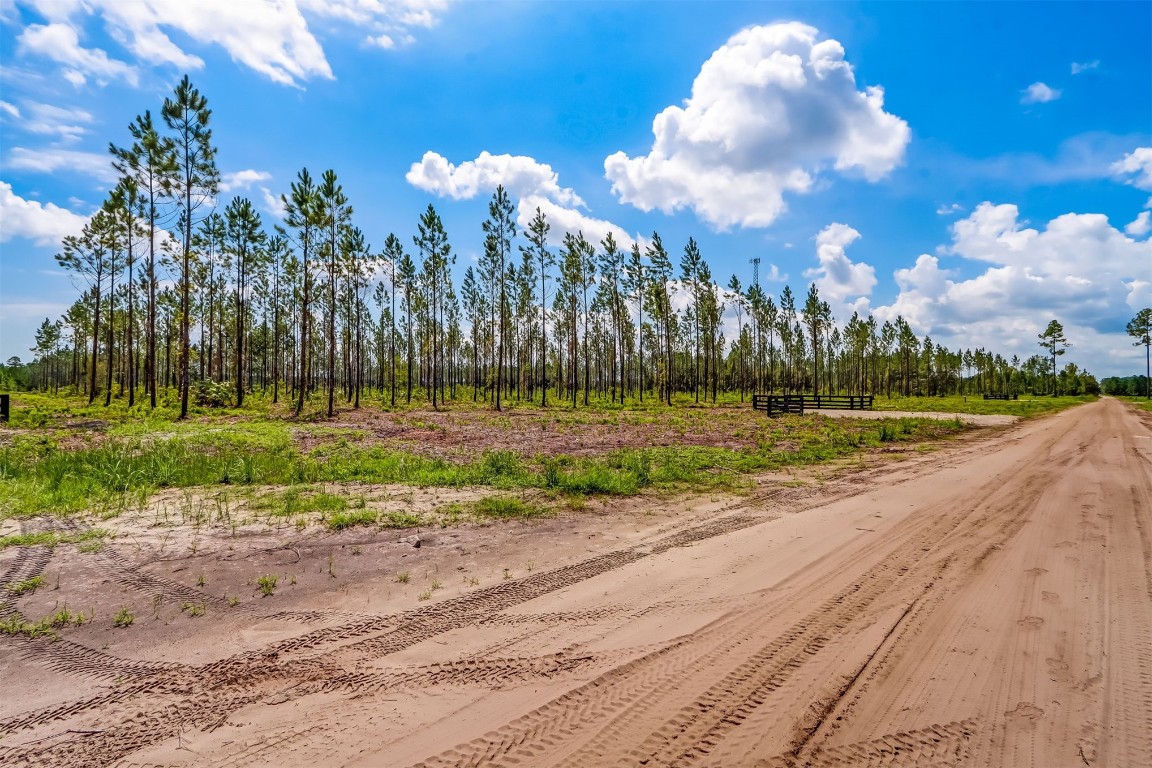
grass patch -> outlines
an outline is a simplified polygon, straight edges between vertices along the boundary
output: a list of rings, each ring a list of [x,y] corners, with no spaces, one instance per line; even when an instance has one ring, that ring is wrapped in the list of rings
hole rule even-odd
[[[507,496],[489,496],[481,499],[475,503],[474,510],[477,515],[484,517],[507,519],[508,518],[526,518],[539,516],[545,514],[545,510],[541,507],[529,504],[519,498]]]
[[[39,587],[43,585],[43,576],[36,576],[30,578],[14,582],[6,585],[5,590],[12,596],[18,596],[27,593],[34,593]]]
[[[1129,396],[1123,396],[1117,398],[1123,401],[1144,410],[1152,411],[1152,400],[1143,397]]]
[[[257,585],[263,597],[273,596],[278,583],[278,576],[271,574],[267,574],[258,578]]]
[[[1066,396],[1058,397],[1021,395],[1018,400],[984,400],[982,395],[972,395],[964,396],[955,395],[942,397],[875,397],[873,409],[913,412],[936,412],[984,415],[1014,415],[1023,417],[1034,416],[1057,412],[1084,403],[1096,400],[1096,396]]]
[[[416,527],[421,525],[425,522],[421,516],[401,511],[389,511],[381,514],[377,521],[382,528],[399,529]]]
[[[355,526],[372,525],[377,522],[377,513],[371,510],[362,509],[334,513],[325,517],[325,525],[331,530],[341,530]]]
[[[1082,402],[1088,398],[1034,398],[1017,401],[988,401],[958,398],[879,398],[876,407],[909,410],[907,420],[876,422],[837,421],[816,415],[768,420],[733,399],[719,406],[697,406],[679,397],[674,408],[647,402],[641,407],[603,404],[589,408],[514,406],[501,415],[467,403],[454,403],[445,426],[427,422],[425,428],[452,429],[454,424],[491,424],[493,431],[578,433],[607,427],[634,431],[639,445],[653,445],[646,438],[655,427],[664,445],[618,449],[592,456],[543,455],[531,457],[509,450],[489,450],[459,461],[365,440],[367,431],[309,423],[313,412],[297,422],[278,417],[285,411],[255,398],[251,408],[205,412],[178,423],[164,406],[153,414],[140,407],[89,408],[73,399],[21,395],[14,414],[39,410],[44,428],[7,430],[0,441],[0,518],[92,510],[110,516],[145,504],[150,495],[163,488],[239,487],[209,492],[186,490],[180,510],[183,522],[234,525],[232,499],[248,497],[247,508],[274,525],[286,519],[302,526],[317,512],[330,529],[374,524],[387,528],[409,528],[429,521],[408,512],[369,513],[366,499],[319,490],[323,483],[365,483],[447,488],[488,488],[511,497],[516,491],[545,490],[575,500],[592,495],[625,496],[649,491],[738,490],[748,487],[747,474],[788,466],[826,461],[876,445],[941,437],[965,427],[944,421],[929,426],[913,416],[916,410],[986,413],[1037,413]],[[53,533],[38,539],[3,537],[0,546],[66,543],[75,534]],[[439,523],[449,523],[474,510],[467,504],[457,509],[446,507]],[[511,507],[476,513],[492,517],[524,517],[524,510]],[[103,419],[104,427],[79,430],[71,419]],[[416,410],[391,418],[412,425],[424,422]],[[253,486],[278,486],[277,490],[255,494]]]
[[[60,544],[89,542],[101,539],[109,535],[107,531],[100,529],[90,529],[80,532],[44,532],[25,534],[16,534],[0,537],[0,550],[13,546],[36,546],[40,545],[54,547]]]
[[[17,615],[0,618],[0,633],[15,636],[21,635],[31,638],[43,637],[58,638],[57,634],[48,619],[43,619],[37,623],[30,622]]]

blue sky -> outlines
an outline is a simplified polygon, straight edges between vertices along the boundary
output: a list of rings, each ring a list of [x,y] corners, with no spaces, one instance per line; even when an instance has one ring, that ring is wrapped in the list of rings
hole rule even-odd
[[[1036,334],[1057,317],[1075,346],[1066,357],[1100,376],[1133,374],[1144,367],[1123,326],[1152,296],[1152,3],[1002,3],[450,2],[435,0],[0,0],[0,358],[29,357],[36,325],[63,312],[77,293],[52,259],[60,237],[79,228],[110,187],[106,145],[128,143],[126,127],[137,114],[158,108],[185,71],[209,100],[226,201],[236,194],[252,198],[271,226],[279,198],[301,167],[336,170],[356,211],[355,221],[378,250],[390,231],[409,243],[420,211],[431,201],[441,212],[462,271],[482,245],[481,222],[495,184],[504,183],[526,216],[541,205],[558,235],[565,227],[630,241],[658,231],[674,255],[694,236],[718,281],[751,281],[750,258],[760,257],[763,288],[777,295],[786,281],[800,294],[814,280],[843,321],[854,309],[886,320],[902,313],[917,331],[951,347],[983,347],[1024,357],[1037,353]]]

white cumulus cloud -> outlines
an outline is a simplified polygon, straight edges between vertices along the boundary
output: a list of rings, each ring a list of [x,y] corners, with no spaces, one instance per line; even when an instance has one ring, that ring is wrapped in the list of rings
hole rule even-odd
[[[253,184],[257,182],[270,180],[272,176],[268,172],[250,169],[221,174],[219,185],[220,194],[248,188]]]
[[[1137,218],[1125,227],[1125,232],[1130,235],[1137,238],[1142,237],[1152,230],[1152,214],[1147,209],[1138,214]],[[1152,266],[1149,271],[1152,272]]]
[[[15,194],[9,183],[0,181],[0,242],[6,242],[14,238],[26,238],[41,246],[58,245],[65,236],[79,234],[88,219],[51,203],[44,204],[33,200],[27,200]]]
[[[574,191],[559,185],[558,175],[549,165],[540,163],[529,156],[493,155],[483,150],[476,159],[455,165],[437,153],[429,151],[425,153],[421,161],[412,165],[405,178],[411,184],[417,188],[454,199],[470,199],[482,193],[490,193],[501,183],[514,198],[532,194],[542,195],[560,204],[568,206],[584,206],[583,202]]]
[[[1036,82],[1024,89],[1021,99],[1021,103],[1026,104],[1051,102],[1061,97],[1062,91],[1058,89],[1054,89],[1042,82]]]
[[[1072,360],[1097,372],[1117,369],[1110,351],[1124,347],[1123,325],[1133,312],[1151,301],[1148,279],[1152,256],[1152,243],[1133,239],[1111,225],[1104,214],[1062,214],[1038,228],[1025,226],[1015,205],[985,202],[952,227],[952,242],[940,252],[967,264],[983,264],[983,272],[962,280],[957,269],[943,269],[937,256],[921,255],[913,267],[893,273],[901,292],[891,304],[873,310],[881,320],[903,315],[920,334],[930,333],[935,340],[951,345],[971,345],[974,341],[1025,358],[1037,353],[1036,336],[1053,317],[1061,321],[1079,350]]]
[[[1087,71],[1099,69],[1100,61],[1098,60],[1092,60],[1094,61],[1079,63],[1081,62],[1073,62],[1071,65],[1071,74],[1075,75],[1083,73]]]
[[[653,121],[654,140],[649,154],[631,158],[621,151],[605,159],[605,175],[621,200],[645,211],[656,209],[669,213],[686,207],[717,228],[768,226],[785,210],[784,194],[809,192],[818,174],[828,169],[859,174],[873,182],[901,163],[911,134],[905,120],[884,111],[884,91],[877,85],[858,90],[854,72],[837,40],[818,40],[818,29],[799,23],[791,22],[746,28],[732,37],[704,63],[683,106],[667,106]]]
[[[805,277],[813,278],[823,298],[836,302],[844,302],[851,298],[860,298],[868,296],[876,284],[875,270],[870,264],[853,262],[847,257],[846,248],[862,236],[857,230],[845,224],[833,223],[824,228],[816,237],[818,267],[805,271]]]
[[[1128,184],[1147,191],[1152,190],[1152,147],[1140,147],[1126,154],[1123,158],[1112,165],[1111,170],[1118,177],[1125,179]]]
[[[454,164],[436,152],[428,151],[418,163],[413,163],[405,178],[413,186],[440,196],[460,200],[491,194],[502,184],[511,198],[518,200],[518,225],[524,229],[534,216],[537,207],[545,214],[550,225],[549,240],[554,244],[561,243],[566,232],[582,232],[590,242],[597,243],[610,231],[621,247],[630,247],[635,240],[618,226],[608,221],[591,216],[581,209],[587,206],[575,191],[560,184],[558,175],[550,166],[527,156],[495,155],[483,150],[476,159]]]

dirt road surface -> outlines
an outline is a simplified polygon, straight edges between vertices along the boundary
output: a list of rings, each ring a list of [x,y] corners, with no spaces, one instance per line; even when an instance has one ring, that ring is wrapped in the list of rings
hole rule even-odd
[[[36,710],[2,701],[0,762],[7,765],[388,766],[1152,766],[1152,417],[1108,398],[1050,417],[1028,421],[924,455],[839,476],[817,490],[776,487],[603,544],[572,543],[585,556],[540,563],[533,572],[387,614],[325,614],[317,604],[313,629],[253,616],[178,642],[182,657],[160,661],[159,649],[141,648],[131,659],[76,643],[3,640],[0,661],[7,680],[23,678],[64,694]],[[44,568],[39,549],[0,562],[7,581]]]

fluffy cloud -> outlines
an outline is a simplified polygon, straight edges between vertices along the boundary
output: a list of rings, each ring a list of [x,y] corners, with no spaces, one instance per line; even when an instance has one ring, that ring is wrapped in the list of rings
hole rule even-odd
[[[846,248],[860,238],[860,233],[850,226],[840,223],[832,223],[816,236],[818,267],[805,271],[805,277],[813,278],[823,298],[835,302],[844,302],[850,298],[858,299],[869,295],[876,284],[875,270],[871,265],[851,262],[846,253]]]
[[[75,84],[82,86],[85,74],[109,79],[118,75],[136,82],[136,70],[122,62],[110,60],[103,51],[80,49],[75,28],[78,19],[92,15],[100,17],[111,35],[142,62],[172,66],[185,71],[203,68],[204,60],[186,50],[168,35],[173,31],[200,44],[221,46],[238,62],[281,84],[294,85],[312,78],[334,77],[320,42],[309,28],[309,18],[330,27],[337,22],[369,32],[368,39],[387,38],[391,43],[412,41],[409,28],[433,26],[447,4],[446,0],[252,0],[198,0],[194,3],[180,0],[24,0],[52,22],[46,26],[32,25],[21,36],[22,49],[52,58],[67,66],[64,74]]]
[[[1083,63],[1073,62],[1071,65],[1071,74],[1075,75],[1083,73],[1087,71],[1094,70],[1098,68],[1100,64],[1100,60],[1095,60]]]
[[[1152,230],[1152,213],[1146,210],[1138,214],[1137,218],[1125,227],[1125,232],[1130,235],[1137,238],[1142,237]]]
[[[67,235],[79,234],[88,219],[51,203],[43,204],[37,201],[25,199],[15,194],[10,184],[0,181],[0,220],[3,224],[0,228],[0,242],[6,242],[13,238],[26,238],[42,246],[56,245]]]
[[[1125,179],[1127,183],[1143,190],[1152,190],[1152,147],[1139,147],[1126,155],[1111,166],[1112,172],[1118,177]]]
[[[819,173],[826,169],[856,173],[873,182],[901,163],[911,134],[905,121],[883,110],[883,89],[877,85],[858,90],[853,70],[837,40],[818,41],[818,30],[796,22],[746,28],[728,40],[702,66],[684,106],[668,106],[653,121],[654,141],[649,154],[633,158],[620,151],[605,159],[605,174],[620,199],[645,211],[656,209],[669,213],[686,207],[717,228],[769,226],[785,209],[784,193],[808,193]]]
[[[271,180],[271,173],[250,169],[246,169],[241,171],[225,173],[220,176],[219,191],[223,193],[249,188],[253,184],[257,182]]]
[[[629,249],[636,240],[620,227],[608,221],[590,216],[577,209],[558,204],[548,198],[536,195],[528,195],[520,199],[518,206],[518,224],[522,231],[528,228],[538,206],[550,224],[549,241],[554,244],[562,243],[564,234],[581,232],[590,243],[597,246],[610,232],[621,249]]]
[[[1025,89],[1021,98],[1021,103],[1026,104],[1051,102],[1061,97],[1062,90],[1054,89],[1042,82],[1037,82],[1032,84]]]
[[[110,58],[104,50],[84,48],[80,45],[78,31],[67,23],[51,23],[47,25],[29,25],[18,37],[18,49],[22,55],[33,54],[43,56],[64,65],[67,78],[75,85],[83,85],[90,76],[102,85],[115,79],[123,79],[133,86],[138,85],[138,74],[135,68],[123,62]]]
[[[528,156],[493,155],[483,150],[476,159],[454,165],[437,153],[429,151],[425,153],[421,161],[412,165],[405,178],[409,183],[418,188],[454,199],[470,199],[481,193],[490,193],[501,183],[512,197],[520,197],[532,194],[544,196],[557,203],[571,207],[585,205],[574,191],[559,185],[558,176],[549,165],[540,163]]]
[[[968,263],[984,263],[984,271],[969,279],[958,279],[956,270],[943,270],[937,257],[922,254],[912,268],[897,270],[894,275],[901,292],[890,305],[874,309],[880,319],[893,319],[900,313],[920,334],[927,333],[948,344],[970,345],[975,339],[996,349],[1026,357],[1039,352],[1034,339],[1052,317],[1060,319],[1079,348],[1073,360],[1096,371],[1117,371],[1117,360],[1123,358],[1123,325],[1133,312],[1149,303],[1148,265],[1152,262],[1152,244],[1127,237],[1100,214],[1065,214],[1048,222],[1042,229],[1023,226],[1015,205],[996,205],[986,202],[952,228],[953,240],[941,253]]]
[[[420,162],[413,163],[405,178],[413,186],[440,196],[460,200],[493,193],[502,184],[511,198],[518,199],[518,225],[525,229],[538,208],[545,214],[551,227],[548,240],[555,244],[561,242],[566,232],[582,232],[590,242],[597,243],[610,231],[621,247],[630,247],[634,240],[621,228],[610,222],[590,216],[580,209],[586,207],[584,201],[571,189],[560,185],[558,175],[551,167],[527,156],[493,155],[484,150],[476,159],[454,165],[436,152],[425,152]]]

